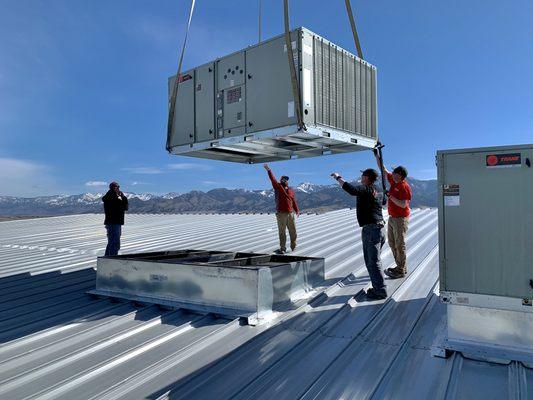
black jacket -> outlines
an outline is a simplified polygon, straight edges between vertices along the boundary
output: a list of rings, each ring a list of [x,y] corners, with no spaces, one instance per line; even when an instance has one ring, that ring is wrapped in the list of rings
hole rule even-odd
[[[109,190],[102,198],[104,204],[105,218],[104,225],[115,224],[124,225],[124,214],[128,209],[128,200],[124,194],[120,191],[120,198],[113,190]]]
[[[383,223],[382,206],[381,207],[380,196],[373,185],[353,185],[347,182],[345,182],[342,187],[349,194],[357,197],[356,206],[356,211],[358,223],[362,227],[369,224],[374,224]]]

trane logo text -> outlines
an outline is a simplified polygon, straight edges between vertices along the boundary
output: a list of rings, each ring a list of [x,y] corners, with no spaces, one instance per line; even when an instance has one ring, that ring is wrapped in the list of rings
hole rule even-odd
[[[517,161],[521,158],[518,156],[504,156],[500,158],[501,163],[502,162],[506,162]]]

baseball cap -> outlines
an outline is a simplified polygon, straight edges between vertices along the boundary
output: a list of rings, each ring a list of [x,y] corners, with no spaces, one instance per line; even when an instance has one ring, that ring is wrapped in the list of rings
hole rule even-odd
[[[366,176],[370,178],[372,182],[375,182],[377,179],[379,175],[377,171],[375,169],[369,168],[368,169],[362,170],[361,171],[363,176]]]
[[[394,168],[393,173],[397,173],[398,174],[404,178],[406,178],[408,174],[407,169],[405,167],[401,166],[396,166],[398,167]]]

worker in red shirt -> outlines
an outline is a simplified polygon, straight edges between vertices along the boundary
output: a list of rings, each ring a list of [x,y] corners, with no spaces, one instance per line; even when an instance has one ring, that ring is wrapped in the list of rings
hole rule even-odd
[[[288,228],[290,239],[290,247],[293,252],[296,247],[297,231],[296,233],[295,215],[300,216],[300,211],[295,198],[294,190],[288,185],[289,177],[283,175],[278,183],[268,164],[264,164],[264,167],[268,174],[275,192],[276,206],[276,214],[279,236],[280,248],[275,252],[283,255],[286,251],[286,231]]]
[[[392,173],[382,166],[376,150],[373,151],[379,168],[383,168],[390,185],[388,193],[388,211],[389,217],[387,227],[387,239],[396,263],[396,267],[387,269],[383,272],[392,279],[404,278],[407,274],[406,249],[405,241],[409,223],[410,209],[410,203],[412,196],[411,188],[406,179],[407,175],[407,171],[405,167],[401,166],[395,167]]]

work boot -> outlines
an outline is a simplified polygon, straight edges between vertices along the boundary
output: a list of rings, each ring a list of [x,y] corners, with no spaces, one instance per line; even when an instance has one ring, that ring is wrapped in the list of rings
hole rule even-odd
[[[398,267],[394,268],[388,268],[384,270],[385,275],[386,275],[392,279],[398,279],[403,278],[406,276],[406,272],[405,272],[402,270],[398,269]]]
[[[291,244],[291,251],[294,251],[296,248],[296,244]]]
[[[370,300],[382,300],[387,298],[387,293],[384,291],[377,291],[373,288],[369,288],[366,292],[366,297]]]
[[[275,254],[279,254],[282,255],[286,253],[286,250],[284,249],[280,249],[282,248],[275,250],[274,252]]]

